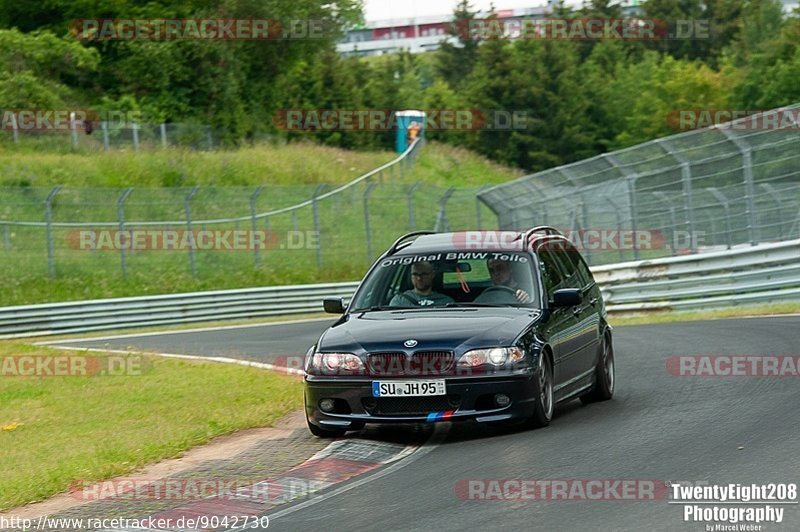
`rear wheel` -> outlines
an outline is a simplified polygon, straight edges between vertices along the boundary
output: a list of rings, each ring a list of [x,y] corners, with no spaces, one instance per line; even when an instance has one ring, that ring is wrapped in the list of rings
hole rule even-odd
[[[528,425],[534,428],[548,426],[552,418],[554,408],[553,393],[553,368],[549,357],[544,352],[542,355],[542,365],[536,388],[536,393],[534,413],[527,421]]]
[[[615,381],[615,367],[613,345],[610,334],[606,333],[602,342],[600,355],[595,370],[595,384],[591,391],[580,397],[581,401],[585,404],[599,401],[603,401],[611,399],[614,393]]]

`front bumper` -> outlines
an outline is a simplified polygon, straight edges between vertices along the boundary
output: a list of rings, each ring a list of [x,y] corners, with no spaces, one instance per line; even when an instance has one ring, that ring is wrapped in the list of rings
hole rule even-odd
[[[525,370],[517,373],[477,377],[445,377],[447,396],[388,398],[376,398],[372,396],[372,380],[428,380],[438,378],[397,378],[363,377],[353,378],[306,376],[305,389],[306,416],[310,422],[322,428],[335,429],[360,428],[365,423],[410,423],[471,420],[482,422],[500,421],[530,417],[534,411],[536,376],[534,370]],[[319,409],[319,401],[324,398],[334,399],[334,412],[324,412]],[[511,400],[508,405],[499,408],[494,401],[495,394],[506,394]]]

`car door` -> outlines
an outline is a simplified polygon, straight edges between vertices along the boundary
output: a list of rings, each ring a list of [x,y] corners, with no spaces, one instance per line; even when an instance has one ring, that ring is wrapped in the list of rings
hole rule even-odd
[[[553,350],[554,360],[554,381],[557,387],[575,377],[577,369],[575,358],[579,343],[574,334],[577,322],[571,308],[560,307],[556,308],[551,307],[546,329],[544,331]],[[555,257],[546,242],[537,246],[535,250],[539,260],[539,269],[541,273],[546,301],[552,301],[553,293],[564,286],[564,277]]]
[[[576,334],[579,341],[575,363],[576,375],[584,375],[591,372],[595,365],[598,351],[600,314],[599,309],[599,291],[585,262],[578,251],[570,243],[566,243],[558,249],[554,249],[554,253],[565,278],[565,287],[581,289],[582,301],[580,305],[573,308],[573,314],[577,321],[577,329]]]

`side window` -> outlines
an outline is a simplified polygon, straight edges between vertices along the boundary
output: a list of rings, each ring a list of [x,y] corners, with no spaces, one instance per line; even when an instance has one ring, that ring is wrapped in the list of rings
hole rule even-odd
[[[585,261],[578,251],[574,249],[569,249],[566,253],[576,267],[581,280],[582,286],[585,286],[595,281]]]
[[[556,290],[561,287],[563,279],[554,256],[551,251],[545,248],[540,248],[537,252],[541,267],[544,286],[548,297]]]
[[[575,263],[571,259],[566,250],[562,246],[552,251],[560,268],[560,269],[565,280],[564,288],[583,288],[585,284],[578,271]]]

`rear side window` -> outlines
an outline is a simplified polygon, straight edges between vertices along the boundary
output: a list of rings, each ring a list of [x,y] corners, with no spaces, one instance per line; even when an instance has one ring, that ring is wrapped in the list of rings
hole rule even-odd
[[[582,286],[585,286],[594,282],[593,276],[585,261],[578,251],[573,248],[566,251],[566,253],[573,263],[581,280]]]

